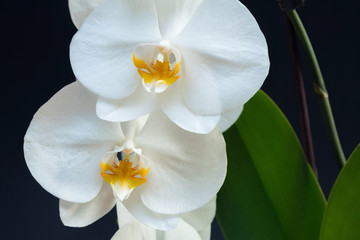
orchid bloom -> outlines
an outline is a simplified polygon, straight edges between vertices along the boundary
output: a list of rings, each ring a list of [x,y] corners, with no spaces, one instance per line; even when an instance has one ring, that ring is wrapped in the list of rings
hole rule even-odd
[[[85,89],[78,81],[63,88],[37,111],[26,133],[24,145],[25,159],[31,173],[44,189],[60,199],[60,215],[67,226],[85,226],[95,221],[112,209],[117,200],[126,207],[128,211],[140,221],[148,226],[162,230],[168,230],[174,228],[179,220],[181,214],[199,208],[208,202],[216,195],[224,180],[226,172],[226,157],[225,144],[221,132],[217,128],[207,135],[190,133],[173,124],[161,111],[156,111],[151,114],[132,121],[121,123],[104,121],[96,116],[95,107],[97,96]],[[87,205],[97,205],[97,211],[89,212],[85,211]],[[77,221],[75,215],[84,216],[87,221]]]
[[[168,231],[157,230],[149,227],[143,224],[133,217],[125,207],[121,204],[117,204],[117,209],[119,229],[111,240],[182,240],[186,239],[193,240],[210,240],[211,227],[211,223],[215,216],[216,204],[215,198],[202,207],[191,212],[183,214],[178,224],[175,229]]]
[[[220,118],[225,114],[239,115],[242,107],[256,92],[262,84],[268,72],[269,64],[266,41],[256,21],[248,10],[237,0],[105,0],[93,0],[83,6],[84,0],[70,0],[69,4],[72,17],[79,30],[73,39],[70,48],[70,57],[73,70],[78,80],[91,91],[99,96],[96,107],[98,116],[103,119],[116,122],[128,121],[159,109],[174,123],[185,130],[200,133],[209,133],[218,125]]]

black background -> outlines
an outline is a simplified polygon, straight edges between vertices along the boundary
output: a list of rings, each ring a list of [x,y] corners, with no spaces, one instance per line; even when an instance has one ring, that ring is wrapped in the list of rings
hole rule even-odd
[[[64,86],[75,81],[69,61],[69,44],[76,29],[71,22],[66,0],[17,0],[4,2],[1,13],[2,64],[1,97],[1,183],[1,224],[0,239],[110,239],[116,230],[116,216],[114,211],[91,226],[84,228],[69,228],[62,225],[58,212],[58,200],[44,190],[32,177],[25,164],[22,147],[23,137],[34,113],[43,104],[54,94]],[[359,86],[359,62],[360,49],[359,6],[358,1],[309,0],[299,12],[310,36],[324,75],[340,137],[347,157],[360,141]],[[278,8],[276,1],[244,0],[243,2],[255,16],[268,41],[271,65],[270,73],[262,88],[277,102],[297,132],[300,133],[297,108],[283,15]],[[328,142],[316,97],[312,90],[312,77],[304,56],[302,62],[307,93],[315,153],[319,174],[319,181],[327,197],[339,171]],[[216,225],[212,239],[222,239]]]

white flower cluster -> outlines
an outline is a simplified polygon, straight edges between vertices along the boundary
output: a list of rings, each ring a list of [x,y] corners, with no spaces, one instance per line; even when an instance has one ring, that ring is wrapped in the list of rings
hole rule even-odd
[[[38,110],[29,127],[25,137],[24,149],[26,162],[34,178],[49,192],[60,199],[60,215],[64,225],[80,227],[92,224],[117,205],[119,229],[112,239],[200,239],[210,239],[210,226],[215,214],[215,198],[225,178],[227,165],[225,143],[221,132],[227,129],[239,117],[243,106],[259,89],[268,73],[269,65],[266,41],[255,20],[247,9],[236,0],[68,0],[72,19],[78,30],[70,45],[70,59],[77,81],[63,88]]]

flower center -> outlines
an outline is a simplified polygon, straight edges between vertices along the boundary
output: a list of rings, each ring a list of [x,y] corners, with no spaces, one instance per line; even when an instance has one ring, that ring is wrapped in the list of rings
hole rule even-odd
[[[158,44],[140,44],[137,46],[133,55],[133,61],[142,79],[143,85],[146,91],[160,93],[164,91],[180,77],[180,75],[178,75],[181,61],[181,57],[180,52],[176,48],[171,46],[167,41],[163,41]]]
[[[137,187],[141,185],[146,182],[147,178],[144,178],[147,174],[149,170],[149,160],[141,154],[141,149],[129,149],[122,147],[115,147],[114,151],[105,154],[101,161],[101,167],[102,171],[101,174],[104,180],[109,183],[112,187],[115,196],[121,201],[128,198],[133,190]]]

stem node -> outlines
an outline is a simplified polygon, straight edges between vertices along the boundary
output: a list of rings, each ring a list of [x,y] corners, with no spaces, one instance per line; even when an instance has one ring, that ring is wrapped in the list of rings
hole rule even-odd
[[[326,128],[333,151],[336,159],[340,168],[341,168],[345,165],[346,161],[337,131],[334,119],[331,108],[328,94],[326,90],[325,84],[316,56],[309,38],[300,18],[295,10],[286,12],[305,50],[310,66],[314,76],[314,85],[315,93],[317,94]]]

